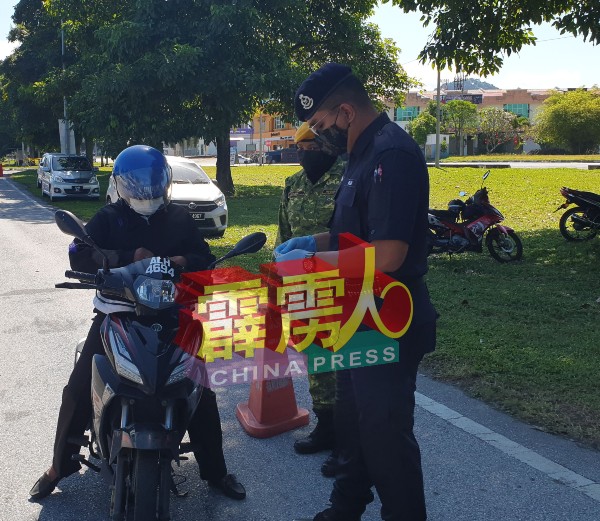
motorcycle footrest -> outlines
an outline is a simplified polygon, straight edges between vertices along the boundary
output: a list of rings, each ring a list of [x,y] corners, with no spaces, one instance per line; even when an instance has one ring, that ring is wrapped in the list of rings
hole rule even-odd
[[[92,463],[88,460],[86,460],[84,456],[80,454],[74,454],[71,456],[71,460],[76,461],[86,466],[92,470],[96,472],[100,472],[102,470],[98,466]]]
[[[201,448],[194,444],[190,443],[181,443],[179,449],[179,454],[183,454],[193,452]]]

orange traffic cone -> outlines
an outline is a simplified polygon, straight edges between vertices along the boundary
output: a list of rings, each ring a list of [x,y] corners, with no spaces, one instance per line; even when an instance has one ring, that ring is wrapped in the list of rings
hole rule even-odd
[[[237,417],[245,431],[251,436],[259,438],[267,438],[309,424],[309,411],[297,406],[292,378],[288,375],[280,377],[278,371],[285,374],[290,366],[287,354],[274,353],[269,349],[256,349],[254,358],[260,371],[257,378],[252,381],[248,402],[238,404],[236,412]],[[278,376],[274,378],[264,379],[265,373]],[[265,366],[269,366],[269,372]]]

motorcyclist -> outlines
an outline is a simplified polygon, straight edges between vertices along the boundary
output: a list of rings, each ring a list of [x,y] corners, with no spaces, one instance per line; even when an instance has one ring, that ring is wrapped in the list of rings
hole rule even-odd
[[[86,226],[86,230],[95,243],[108,255],[110,267],[120,267],[145,258],[154,256],[169,257],[171,261],[190,271],[203,270],[215,259],[188,212],[177,205],[170,204],[171,170],[162,153],[150,146],[136,145],[123,150],[115,160],[112,173],[120,200],[100,209]],[[52,492],[60,480],[78,471],[82,466],[71,457],[79,452],[81,447],[77,440],[82,438],[92,413],[91,394],[91,372],[93,355],[104,353],[100,332],[100,327],[107,313],[133,310],[130,303],[97,295],[94,300],[95,312],[91,327],[79,358],[64,389],[58,418],[52,465],[37,481],[29,493],[33,499],[42,499]],[[200,468],[201,478],[231,498],[244,499],[246,491],[233,474],[227,473],[222,447],[222,433],[215,393],[206,388],[188,427],[190,442],[197,448],[195,455]],[[76,238],[69,247],[69,256],[72,269],[92,273],[102,267],[102,255]]]

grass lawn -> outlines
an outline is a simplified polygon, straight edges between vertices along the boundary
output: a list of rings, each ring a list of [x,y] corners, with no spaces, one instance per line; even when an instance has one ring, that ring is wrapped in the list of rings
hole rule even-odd
[[[567,243],[558,232],[558,221],[562,212],[552,213],[563,201],[558,189],[564,185],[579,189],[600,192],[600,172],[566,169],[497,169],[487,180],[491,202],[505,214],[507,225],[512,226],[524,241],[524,260],[507,266],[497,263],[488,254],[440,255],[431,257],[428,279],[431,294],[440,315],[437,351],[427,357],[423,367],[429,375],[458,384],[474,396],[481,398],[545,430],[565,435],[600,449],[600,334],[600,279],[597,272],[600,253],[600,237],[581,244]],[[242,236],[254,231],[264,231],[268,237],[267,247],[258,254],[232,260],[250,271],[269,260],[276,234],[277,207],[285,177],[297,171],[298,167],[270,165],[233,168],[237,194],[228,198],[230,226],[224,238],[208,240],[215,254],[223,254]],[[482,169],[431,169],[431,207],[442,208],[462,190],[472,193],[480,186]],[[90,202],[62,202],[57,205],[71,210],[84,219],[92,215],[100,205]],[[12,176],[37,193],[34,170]],[[101,185],[105,191],[107,171],[100,173]],[[204,167],[210,176],[214,176],[214,167]]]
[[[600,154],[576,155],[557,155],[501,154],[487,154],[483,155],[457,156],[451,156],[440,161],[444,162],[600,162]]]

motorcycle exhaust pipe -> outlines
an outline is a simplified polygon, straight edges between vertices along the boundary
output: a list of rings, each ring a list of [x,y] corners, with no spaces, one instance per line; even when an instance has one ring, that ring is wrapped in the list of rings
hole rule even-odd
[[[600,227],[600,223],[598,223],[589,219],[580,217],[581,216],[576,215],[572,215],[571,218],[574,225],[578,225],[582,228],[587,227],[593,228],[598,227]]]

